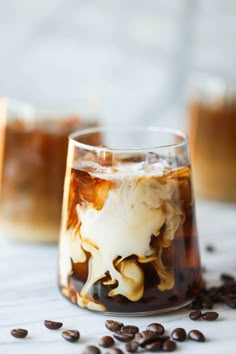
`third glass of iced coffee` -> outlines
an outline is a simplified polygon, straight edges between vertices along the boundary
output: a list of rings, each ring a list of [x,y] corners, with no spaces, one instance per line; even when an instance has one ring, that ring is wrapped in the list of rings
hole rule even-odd
[[[182,133],[156,127],[146,128],[119,128],[94,128],[70,135],[65,183],[59,256],[59,282],[62,294],[72,302],[83,308],[104,313],[140,315],[165,311],[179,308],[191,302],[201,287],[201,274],[194,205],[191,182],[191,171],[188,153],[188,142],[186,136]],[[99,146],[85,144],[87,140],[96,142],[98,134],[102,142]]]

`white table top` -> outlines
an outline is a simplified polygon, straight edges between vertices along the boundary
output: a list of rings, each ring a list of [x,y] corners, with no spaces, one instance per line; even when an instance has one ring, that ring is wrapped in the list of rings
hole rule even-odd
[[[1,281],[0,302],[0,353],[9,354],[55,353],[59,354],[81,353],[86,344],[96,344],[101,335],[110,334],[103,324],[108,317],[81,309],[71,304],[60,295],[57,285],[56,265],[57,261],[57,246],[25,244],[7,240],[3,234],[0,238],[0,277]],[[221,272],[229,272],[236,277],[236,205],[230,205],[218,203],[212,203],[198,200],[197,207],[199,238],[202,255],[202,263],[207,269],[205,277],[211,284],[217,284]],[[178,352],[195,354],[214,353],[234,354],[236,350],[236,311],[223,305],[219,305],[214,308],[219,314],[219,318],[215,322],[199,321],[191,321],[188,316],[190,309],[183,309],[175,312],[157,316],[132,318],[124,317],[120,318],[112,317],[121,321],[126,324],[137,324],[143,331],[148,323],[155,322],[163,323],[168,333],[177,327],[183,327],[188,331],[192,329],[198,329],[204,333],[207,339],[206,343],[199,343],[188,340],[178,345]],[[45,328],[43,324],[44,319],[57,320],[64,322],[63,329],[78,329],[82,336],[78,343],[68,343],[61,336],[62,329],[55,331],[51,331]],[[10,334],[10,330],[18,327],[28,329],[29,335],[24,339],[15,339]],[[207,252],[205,247],[209,244],[214,245],[215,251],[211,253]],[[120,348],[124,348],[123,344],[119,344]],[[104,348],[101,353],[107,353]]]

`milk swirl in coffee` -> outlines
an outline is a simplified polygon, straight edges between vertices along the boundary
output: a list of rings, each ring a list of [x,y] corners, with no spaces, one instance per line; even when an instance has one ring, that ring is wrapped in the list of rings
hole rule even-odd
[[[91,151],[82,159],[74,159],[72,165],[68,167],[65,182],[63,217],[60,244],[59,269],[59,280],[63,294],[82,307],[98,311],[125,313],[136,313],[138,304],[139,312],[155,311],[170,308],[175,308],[192,299],[201,286],[200,266],[195,226],[195,218],[191,187],[190,170],[189,166],[172,168],[166,160],[154,155],[144,160],[139,156],[128,159],[121,156],[106,160],[106,165],[100,164],[91,157]]]

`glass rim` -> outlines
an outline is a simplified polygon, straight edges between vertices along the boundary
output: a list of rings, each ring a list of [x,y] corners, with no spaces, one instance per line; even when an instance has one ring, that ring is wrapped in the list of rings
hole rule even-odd
[[[68,136],[69,141],[73,143],[77,147],[89,150],[104,152],[113,152],[122,153],[144,151],[142,152],[169,148],[173,148],[182,147],[188,144],[188,135],[182,131],[175,129],[152,125],[150,126],[145,126],[135,125],[133,126],[127,126],[123,127],[119,126],[104,126],[89,128],[84,129],[73,132]],[[96,146],[80,142],[75,139],[84,135],[89,134],[100,132],[100,133],[111,130],[109,131],[121,130],[131,130],[151,132],[155,132],[160,133],[169,134],[173,136],[180,137],[182,141],[174,143],[141,148],[110,148],[102,146]]]

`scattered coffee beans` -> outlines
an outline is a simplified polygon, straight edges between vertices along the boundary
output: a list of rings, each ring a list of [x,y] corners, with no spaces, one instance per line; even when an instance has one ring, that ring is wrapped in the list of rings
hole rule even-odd
[[[98,345],[102,347],[106,348],[110,347],[114,345],[114,339],[110,336],[104,336],[100,338],[98,342]]]
[[[195,341],[200,342],[205,342],[205,337],[202,332],[201,332],[198,330],[191,330],[188,334],[188,338]]]
[[[216,312],[214,311],[208,311],[210,312],[206,312],[202,314],[202,318],[205,320],[209,321],[213,321],[217,319],[219,316],[220,315]]]
[[[122,331],[118,331],[120,332],[117,332],[113,334],[114,338],[118,340],[119,341],[124,342],[128,342],[134,339],[134,334],[132,333],[127,333]]]
[[[63,323],[62,322],[58,322],[49,320],[45,320],[44,323],[45,327],[52,330],[56,330],[62,327],[63,325]]]
[[[167,340],[163,343],[162,348],[162,350],[167,352],[171,352],[176,350],[176,346],[177,347],[175,342],[171,340]]]
[[[18,328],[19,329],[14,329],[10,331],[11,335],[17,338],[25,338],[27,336],[28,332],[26,329]]]
[[[83,354],[100,354],[101,352],[99,348],[93,345],[89,345],[85,347],[82,353]]]
[[[129,342],[125,344],[125,348],[127,352],[131,353],[135,353],[138,349],[138,343],[134,342]]]
[[[127,326],[123,326],[122,329],[123,332],[128,333],[134,334],[139,332],[139,328],[137,326],[131,325],[125,325]]]
[[[185,340],[187,335],[187,334],[184,328],[177,328],[173,330],[171,334],[171,338],[177,341],[180,341],[181,342]]]
[[[123,324],[123,323],[112,320],[106,320],[105,323],[105,327],[109,330],[113,332],[116,332],[121,330],[124,325]]]
[[[158,323],[153,323],[149,324],[146,328],[147,332],[148,331],[154,332],[161,335],[164,334],[165,328],[164,330],[164,326]]]
[[[62,334],[63,338],[68,341],[73,343],[78,341],[80,337],[80,335],[79,331],[75,330],[65,330],[67,331],[63,331]]]
[[[202,312],[200,310],[196,310],[191,312],[190,311],[189,317],[190,319],[195,321],[200,319],[202,316]]]

